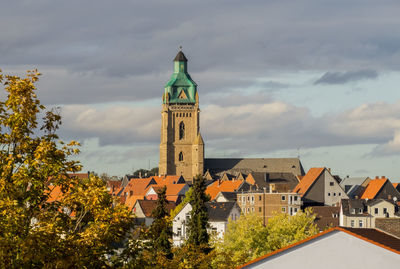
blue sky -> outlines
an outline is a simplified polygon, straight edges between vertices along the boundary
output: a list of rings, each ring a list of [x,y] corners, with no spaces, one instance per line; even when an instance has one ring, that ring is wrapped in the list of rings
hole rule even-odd
[[[253,1],[224,0],[216,1],[186,1],[182,0],[162,1],[109,1],[5,0],[0,11],[0,68],[6,73],[23,73],[26,69],[38,68],[43,74],[38,84],[40,98],[47,107],[58,106],[62,108],[63,124],[60,133],[64,140],[77,139],[83,144],[80,158],[85,169],[113,175],[123,175],[137,169],[157,166],[160,125],[160,109],[163,87],[173,70],[172,60],[181,44],[189,62],[189,71],[199,86],[201,113],[201,129],[206,145],[206,157],[291,157],[300,155],[304,167],[325,166],[341,176],[387,176],[394,181],[400,181],[400,174],[398,161],[400,152],[400,72],[400,6],[397,1],[345,0]]]

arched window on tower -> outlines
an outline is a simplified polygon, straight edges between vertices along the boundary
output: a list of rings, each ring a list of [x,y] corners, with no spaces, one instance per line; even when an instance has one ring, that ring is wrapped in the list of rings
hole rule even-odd
[[[184,139],[185,135],[185,126],[183,122],[182,121],[179,125],[179,138],[180,140]]]
[[[182,162],[183,160],[183,154],[181,151],[179,154],[179,161]]]

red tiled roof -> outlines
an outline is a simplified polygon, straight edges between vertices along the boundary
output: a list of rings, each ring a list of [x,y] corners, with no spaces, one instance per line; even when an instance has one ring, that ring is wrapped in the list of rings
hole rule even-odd
[[[152,212],[157,205],[157,201],[155,200],[141,200],[137,200],[135,207],[136,206],[140,206],[143,212],[146,217],[151,217],[152,213]],[[176,205],[174,202],[170,202],[170,200],[166,206],[166,209],[168,213],[176,207]]]
[[[214,199],[217,195],[218,193],[222,191],[225,192],[233,192],[237,190],[244,181],[242,180],[236,180],[232,181],[221,181],[223,182],[217,181],[208,186],[205,192],[211,196],[211,199]]]
[[[293,191],[300,194],[303,196],[313,184],[315,181],[321,174],[325,169],[324,167],[320,168],[311,168],[294,189]]]
[[[88,177],[88,173],[68,173],[68,176],[71,177],[75,177],[81,179],[87,179]]]
[[[379,179],[374,179],[369,182],[364,192],[361,197],[361,199],[374,199],[378,193],[382,188],[385,183],[386,183],[388,179],[386,178],[381,178]]]
[[[335,231],[341,231],[373,244],[379,246],[395,253],[400,254],[400,239],[389,235],[379,231],[375,229],[357,228],[351,228],[335,227],[315,235],[307,238],[298,242],[285,247],[267,254],[251,261],[237,268],[242,268],[283,252],[287,250],[317,238],[332,232]]]

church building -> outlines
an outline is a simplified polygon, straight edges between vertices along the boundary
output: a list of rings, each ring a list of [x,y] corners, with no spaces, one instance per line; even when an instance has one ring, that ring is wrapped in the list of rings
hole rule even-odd
[[[191,78],[188,72],[187,59],[182,51],[179,51],[174,60],[174,71],[170,79],[166,84],[162,99],[161,124],[161,139],[160,148],[159,171],[159,175],[174,175],[183,176],[186,181],[191,182],[196,175],[203,175],[209,180],[214,180],[223,178],[229,175],[246,177],[250,174],[254,177],[263,178],[265,182],[274,177],[273,173],[281,173],[292,174],[296,176],[305,174],[299,158],[204,158],[204,142],[200,133],[200,122],[199,95],[197,89],[197,85]]]
[[[162,99],[162,105],[161,118],[162,116],[159,170],[159,175],[182,175],[189,183],[197,174],[203,174],[204,166],[204,142],[200,133],[200,119],[199,98],[197,90],[197,85],[191,78],[187,70],[187,59],[181,50],[179,51],[174,60],[174,72],[165,86],[165,90]]]

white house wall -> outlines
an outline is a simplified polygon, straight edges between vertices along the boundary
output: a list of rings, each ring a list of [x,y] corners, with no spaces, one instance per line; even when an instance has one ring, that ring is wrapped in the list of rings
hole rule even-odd
[[[400,260],[400,255],[341,231],[334,231],[332,232],[288,250],[250,265],[244,268],[253,268],[284,269],[297,268],[318,269],[322,268],[327,269],[350,268],[358,269],[359,268],[367,269],[386,268],[394,269],[399,268]]]

